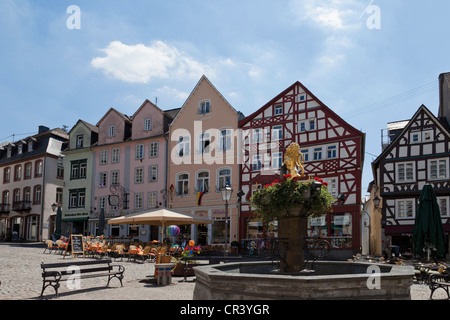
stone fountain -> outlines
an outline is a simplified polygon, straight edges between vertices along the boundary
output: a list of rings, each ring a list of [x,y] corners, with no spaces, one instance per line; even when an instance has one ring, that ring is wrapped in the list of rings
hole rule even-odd
[[[292,221],[284,225],[288,226],[280,228],[284,224],[279,220],[279,238],[287,239],[281,246],[283,259],[279,261],[275,268],[273,261],[261,261],[228,263],[195,267],[196,282],[194,293],[194,299],[203,300],[231,300],[280,299],[284,300],[301,299],[305,300],[324,299],[343,299],[347,300],[364,299],[410,299],[410,288],[412,284],[414,275],[413,267],[376,263],[341,261],[315,261],[312,267],[305,268],[303,252],[306,218],[309,213],[300,208],[295,215],[286,210],[286,216]],[[298,177],[304,174],[303,159],[298,144],[292,144],[287,148],[284,164],[291,177]],[[302,174],[298,175],[299,168]]]

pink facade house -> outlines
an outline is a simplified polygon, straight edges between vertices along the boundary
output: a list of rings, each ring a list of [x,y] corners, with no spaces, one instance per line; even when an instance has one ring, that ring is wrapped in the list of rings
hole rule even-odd
[[[93,147],[95,163],[93,178],[93,198],[90,230],[91,234],[130,237],[144,241],[158,239],[158,227],[131,225],[107,225],[104,230],[98,230],[98,219],[100,212],[104,210],[106,219],[166,206],[166,186],[167,138],[165,133],[172,118],[170,114],[163,111],[147,99],[131,117],[125,115],[112,108],[108,111],[98,123],[98,144]]]
[[[234,240],[238,240],[238,210],[237,206],[238,178],[238,167],[236,135],[239,114],[206,77],[203,75],[170,125],[169,134],[170,139],[169,154],[169,177],[168,182],[169,208],[215,219],[214,225],[190,225],[182,227],[182,235],[189,239],[194,239],[199,245],[225,245],[225,229],[228,225],[228,243]],[[225,184],[229,184],[233,189],[228,212],[228,224],[226,223],[225,202],[222,198],[220,190]]]

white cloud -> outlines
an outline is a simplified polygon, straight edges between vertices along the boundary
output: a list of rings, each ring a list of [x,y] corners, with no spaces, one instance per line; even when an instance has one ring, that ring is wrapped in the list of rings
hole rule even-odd
[[[303,1],[291,0],[290,5],[291,13],[297,17],[296,21],[306,21],[325,29],[330,30],[342,30],[352,28],[360,24],[360,21],[358,17],[361,11],[361,3],[359,3],[354,0],[305,0]]]
[[[148,46],[143,44],[129,45],[123,43],[119,41],[113,41],[105,48],[100,50],[105,53],[105,57],[95,57],[91,62],[92,66],[115,78],[126,82],[137,83],[147,83],[154,79],[181,78],[199,78],[203,74],[214,74],[213,70],[208,66],[199,62],[162,41],[154,41]]]
[[[178,101],[182,101],[186,100],[189,95],[189,93],[181,91],[177,89],[169,87],[169,86],[166,85],[162,87],[157,89],[156,92],[159,95],[168,96],[166,97],[171,97]]]

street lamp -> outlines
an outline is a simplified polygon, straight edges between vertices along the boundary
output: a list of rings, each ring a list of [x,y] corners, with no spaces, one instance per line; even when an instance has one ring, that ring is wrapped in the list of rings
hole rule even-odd
[[[379,207],[380,203],[380,199],[377,195],[373,200],[374,205],[377,209]]]
[[[225,202],[225,249],[224,254],[226,257],[227,253],[228,233],[228,202],[230,201],[232,192],[233,190],[227,183],[221,190],[222,198]]]

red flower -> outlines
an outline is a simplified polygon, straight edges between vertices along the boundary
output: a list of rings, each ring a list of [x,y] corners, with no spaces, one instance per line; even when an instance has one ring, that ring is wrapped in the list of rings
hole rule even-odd
[[[326,188],[328,185],[328,183],[327,182],[323,182],[323,184]]]

